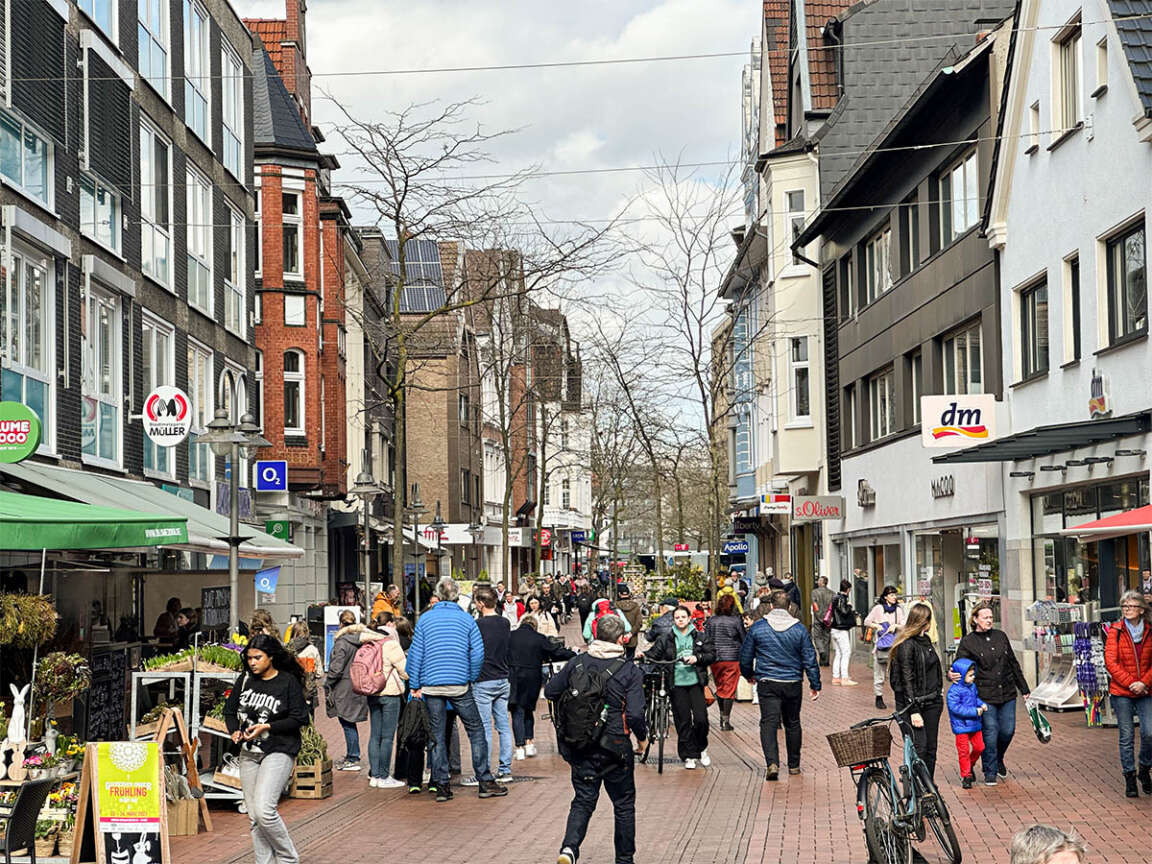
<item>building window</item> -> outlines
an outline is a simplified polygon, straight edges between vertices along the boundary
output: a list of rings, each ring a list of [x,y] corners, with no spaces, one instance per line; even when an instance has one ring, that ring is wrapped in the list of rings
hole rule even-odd
[[[49,209],[53,209],[51,201],[51,186],[53,149],[49,141],[26,124],[5,113],[0,113],[0,173],[30,196],[41,202]]]
[[[213,303],[214,297],[211,268],[212,260],[212,209],[211,186],[199,173],[189,169],[187,173],[187,258],[188,302],[211,317],[213,313]]]
[[[1029,112],[1029,131],[1028,136],[1029,146],[1025,152],[1032,153],[1038,151],[1040,143],[1040,105],[1039,101],[1034,101],[1030,107]]]
[[[855,270],[853,256],[850,254],[843,257],[839,262],[840,304],[840,317],[842,321],[850,318],[856,314],[857,296],[855,285]]]
[[[12,251],[10,278],[5,279],[0,268],[0,351],[5,359],[0,376],[0,400],[22,402],[39,417],[42,425],[42,445],[47,447],[51,437],[54,409],[53,386],[54,324],[54,282],[48,260]]]
[[[227,241],[225,253],[226,268],[225,275],[225,324],[226,328],[243,337],[245,331],[244,318],[246,303],[244,243],[244,220],[241,214],[229,206],[227,210],[229,221],[228,228],[224,235]]]
[[[803,189],[798,191],[790,191],[786,193],[790,227],[790,239],[793,244],[801,234],[805,223],[805,197]],[[800,257],[801,250],[796,248],[793,252],[792,261],[794,265],[803,263]]]
[[[888,291],[892,285],[892,281],[889,263],[891,229],[886,227],[867,242],[865,253],[866,271],[866,302],[871,303]]]
[[[86,313],[86,329],[84,343],[82,429],[82,453],[86,456],[113,464],[119,464],[120,457],[122,395],[120,339],[121,317],[119,302],[116,298],[93,287],[89,292]]]
[[[87,14],[90,19],[99,26],[114,44],[118,44],[118,38],[115,23],[115,0],[77,0],[78,7]]]
[[[254,370],[254,376],[256,387],[256,402],[254,408],[256,425],[263,431],[264,425],[264,383],[263,360],[263,352],[259,350],[255,351]]]
[[[258,278],[262,272],[262,252],[263,248],[262,237],[261,199],[262,195],[261,187],[259,185],[255,187],[254,202],[254,220],[255,224],[254,239],[255,274]]]
[[[461,479],[461,502],[466,505],[470,504],[471,472],[466,469],[461,469],[460,475]]]
[[[321,422],[320,427],[320,449],[322,453],[325,451],[326,443],[326,409],[325,380],[324,376],[320,376],[320,381],[319,404]]]
[[[159,386],[174,384],[174,336],[171,326],[145,315],[142,325],[142,359],[144,392],[145,396]],[[158,447],[148,437],[144,436],[144,469],[166,475],[172,475],[174,464],[171,447]]]
[[[1113,344],[1148,330],[1145,237],[1144,225],[1142,221],[1139,225],[1107,241],[1107,261],[1109,332],[1110,343]]]
[[[1040,282],[1022,291],[1020,297],[1021,323],[1021,345],[1022,373],[1024,379],[1047,372],[1049,366],[1048,343],[1048,303],[1046,282]]]
[[[170,242],[171,234],[170,209],[170,145],[146,124],[141,124],[140,140],[142,272],[163,285],[170,286]],[[193,219],[189,218],[190,243]],[[201,224],[206,220],[200,215]]]
[[[808,337],[790,338],[789,360],[791,367],[791,381],[792,397],[790,401],[793,419],[809,419],[811,414],[810,407],[810,377],[808,346]]]
[[[939,202],[941,247],[945,247],[976,224],[979,218],[979,197],[976,150],[972,149],[939,177]]]
[[[543,504],[546,506],[551,506],[551,501],[550,484],[545,483],[543,487]]]
[[[223,162],[226,168],[238,179],[242,179],[243,133],[244,112],[243,107],[243,93],[244,71],[239,58],[229,45],[225,44],[222,49],[222,96]]]
[[[184,0],[185,100],[185,121],[189,128],[205,143],[210,143],[208,112],[210,84],[209,35],[209,16],[203,6],[195,0]]]
[[[141,75],[165,99],[169,99],[168,84],[169,79],[168,70],[169,41],[168,6],[166,0],[138,0],[138,68]]]
[[[901,272],[905,274],[911,272],[917,268],[920,262],[919,209],[917,194],[913,194],[903,202],[900,211]]]
[[[870,435],[872,440],[877,440],[893,433],[895,429],[894,384],[892,371],[888,370],[870,379],[869,387]]]
[[[1096,46],[1096,87],[1092,94],[1097,97],[1106,91],[1108,82],[1108,48],[1107,37],[1102,37]]]
[[[914,425],[920,424],[922,419],[920,399],[923,394],[923,353],[918,351],[912,355],[910,362],[910,369],[912,404],[912,416]]]
[[[470,409],[469,404],[469,396],[463,392],[458,395],[458,422],[463,427],[467,427],[469,424]]]
[[[561,507],[566,510],[571,509],[571,486],[569,478],[566,478],[561,481]]]
[[[983,394],[981,333],[978,325],[944,339],[942,348],[945,385],[945,392],[949,394]]]
[[[301,294],[283,294],[284,314],[284,322],[286,326],[305,326],[306,321],[305,302],[305,295]]]
[[[857,413],[856,390],[855,386],[850,386],[844,390],[844,411],[846,419],[842,426],[844,450],[850,450],[856,447],[860,442],[857,423]]]
[[[283,268],[285,276],[302,276],[301,250],[302,246],[302,214],[301,210],[302,196],[300,192],[283,192],[282,197]]]
[[[286,434],[304,435],[305,404],[305,370],[303,353],[297,350],[289,350],[283,354],[284,406],[284,429]]]
[[[243,370],[230,364],[221,374],[218,386],[218,400],[221,407],[226,411],[229,422],[239,424],[248,408],[247,387]],[[245,488],[249,486],[249,462],[245,448],[240,448],[238,471],[231,463],[231,458],[226,456],[225,463],[229,470],[237,470],[237,479],[238,485]]]
[[[567,417],[561,417],[561,449],[567,451],[569,447],[569,438],[570,432],[569,425],[569,421]]]
[[[188,370],[189,394],[192,404],[192,434],[206,432],[207,424],[214,418],[214,395],[211,350],[189,342],[188,353]],[[194,443],[190,436],[188,446],[189,479],[206,483],[211,480],[213,468],[212,453],[208,444]]]
[[[121,203],[120,196],[94,178],[87,175],[81,175],[79,180],[80,194],[80,226],[83,233],[115,253],[120,254],[121,246]]]
[[[1075,361],[1081,358],[1082,343],[1081,326],[1080,273],[1080,264],[1078,254],[1067,260],[1065,275],[1068,289],[1065,304],[1069,311],[1066,317],[1067,326],[1070,326],[1071,355],[1070,360]]]
[[[1078,12],[1075,22],[1071,23],[1058,34],[1055,40],[1056,63],[1053,68],[1055,79],[1053,92],[1056,96],[1055,109],[1057,124],[1052,134],[1057,137],[1065,130],[1072,128],[1082,120],[1081,107],[1082,77],[1081,52],[1082,30]]]

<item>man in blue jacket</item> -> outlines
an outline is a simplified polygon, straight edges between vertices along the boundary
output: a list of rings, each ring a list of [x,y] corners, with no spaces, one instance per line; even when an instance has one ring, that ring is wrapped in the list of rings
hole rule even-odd
[[[435,791],[437,802],[446,802],[452,799],[448,756],[444,734],[449,703],[463,722],[470,741],[472,761],[480,799],[507,795],[507,789],[495,781],[490,769],[487,739],[472,690],[472,683],[478,679],[484,660],[484,647],[481,634],[474,619],[458,605],[459,587],[451,577],[443,577],[436,586],[437,602],[422,614],[416,626],[406,665],[413,698],[423,698],[427,706],[432,728],[431,780],[429,791]]]
[[[777,730],[783,717],[789,774],[800,775],[800,756],[802,737],[800,718],[803,696],[802,678],[807,674],[813,700],[819,698],[821,687],[819,668],[810,634],[800,621],[788,613],[790,599],[787,591],[775,590],[770,597],[770,611],[753,625],[742,644],[740,658],[741,674],[757,686],[761,714],[760,737],[767,768],[765,777],[766,781],[777,781],[779,773],[779,750]]]

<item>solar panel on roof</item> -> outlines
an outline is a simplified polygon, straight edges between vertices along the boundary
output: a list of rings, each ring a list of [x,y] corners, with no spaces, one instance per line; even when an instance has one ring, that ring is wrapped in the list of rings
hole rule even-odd
[[[411,284],[429,284],[443,286],[443,272],[438,245],[435,241],[419,238],[407,241],[405,249],[406,283]],[[399,254],[399,243],[394,240],[387,240],[388,246],[392,259],[392,269],[395,274],[400,275]]]

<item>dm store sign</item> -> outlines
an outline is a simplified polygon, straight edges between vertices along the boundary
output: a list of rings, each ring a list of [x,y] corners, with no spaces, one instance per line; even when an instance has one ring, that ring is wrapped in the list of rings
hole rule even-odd
[[[975,395],[938,395],[921,397],[922,445],[927,448],[963,449],[995,439],[996,400],[993,394]]]
[[[40,443],[42,426],[37,415],[23,403],[6,401],[0,403],[0,463],[16,463],[24,460],[36,450]]]

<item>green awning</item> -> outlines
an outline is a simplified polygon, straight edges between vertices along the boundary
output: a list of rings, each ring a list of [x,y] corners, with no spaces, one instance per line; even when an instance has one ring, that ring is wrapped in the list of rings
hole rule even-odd
[[[153,515],[136,511],[111,508],[8,492],[0,492],[0,550],[23,550],[116,549],[149,547],[188,542],[187,519],[178,517]]]

